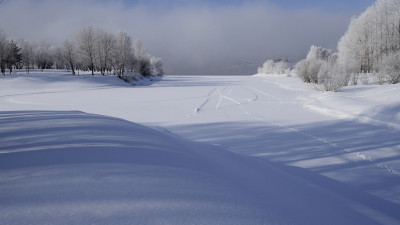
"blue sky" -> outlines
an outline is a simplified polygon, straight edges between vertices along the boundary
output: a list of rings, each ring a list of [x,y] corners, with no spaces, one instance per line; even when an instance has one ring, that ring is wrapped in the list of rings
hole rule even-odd
[[[320,9],[332,12],[340,12],[344,11],[353,12],[361,12],[371,5],[376,1],[374,0],[308,0],[271,0],[267,1],[255,0],[124,0],[124,4],[132,6],[140,4],[145,5],[173,5],[196,4],[200,4],[220,7],[236,5],[237,6],[250,3],[264,3],[268,2],[280,7],[287,9],[297,10],[306,9]],[[110,1],[108,0],[102,0],[105,1]]]
[[[346,11],[355,12],[355,13],[364,11],[367,7],[373,4],[374,0],[269,0],[277,5],[281,6],[285,8],[294,9],[317,8],[323,9],[328,11],[337,12]]]
[[[148,52],[163,59],[166,73],[171,74],[253,74],[265,60],[278,57],[285,57],[294,62],[304,57],[311,45],[315,45],[335,50],[338,42],[347,29],[351,17],[359,15],[369,6],[373,4],[374,0],[271,0],[267,1],[255,0],[136,0],[71,0],[67,1],[51,0],[4,0],[0,5],[0,27],[10,38],[24,38],[34,41],[45,41],[57,46],[85,26],[92,25],[113,33],[124,31],[134,38],[142,40]]]

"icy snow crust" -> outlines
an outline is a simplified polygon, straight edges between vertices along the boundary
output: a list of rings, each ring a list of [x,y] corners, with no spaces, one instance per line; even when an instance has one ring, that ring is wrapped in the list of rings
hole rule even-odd
[[[86,75],[75,78],[60,70],[28,75],[16,74],[0,78],[0,224],[400,224],[400,127],[400,85],[347,87],[341,93],[323,93],[293,77],[273,76],[166,76],[160,80],[144,81],[137,87],[114,78]]]

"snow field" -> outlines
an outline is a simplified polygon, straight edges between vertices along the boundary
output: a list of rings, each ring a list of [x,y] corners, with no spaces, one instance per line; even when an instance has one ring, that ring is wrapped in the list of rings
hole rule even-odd
[[[88,76],[73,77],[56,71],[29,75],[14,75],[0,78],[0,184],[1,224],[74,224],[78,223],[115,224],[207,224],[211,223],[224,224],[397,224],[400,219],[398,215],[400,200],[400,145],[398,123],[399,85],[346,87],[339,93],[322,93],[294,77],[276,76],[166,76],[155,82],[142,81],[142,86],[133,86],[112,77]]]

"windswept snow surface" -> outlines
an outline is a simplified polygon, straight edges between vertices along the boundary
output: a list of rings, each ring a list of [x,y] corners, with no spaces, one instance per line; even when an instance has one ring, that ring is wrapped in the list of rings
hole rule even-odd
[[[400,224],[400,85],[347,87],[338,93],[324,93],[294,77],[274,76],[167,76],[155,81],[142,81],[140,86],[134,86],[111,77],[84,75],[77,78],[60,71],[48,71],[43,73],[35,72],[31,75],[15,74],[0,78],[0,224]]]

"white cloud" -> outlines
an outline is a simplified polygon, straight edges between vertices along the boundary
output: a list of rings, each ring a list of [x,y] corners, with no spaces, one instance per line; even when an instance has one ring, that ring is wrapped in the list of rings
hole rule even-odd
[[[286,10],[264,3],[252,3],[222,7],[191,4],[158,7],[147,5],[128,7],[120,1],[81,1],[77,0],[67,1],[43,0],[7,0],[0,5],[0,28],[10,36],[21,37],[36,41],[45,40],[53,44],[59,44],[84,26],[91,25],[97,26],[111,32],[125,31],[134,38],[141,39],[150,53],[163,58],[167,73],[206,74],[226,74],[255,73],[258,66],[267,59],[278,56],[295,57],[303,56],[312,44],[320,45],[324,47],[335,48],[338,40],[345,31],[351,15],[339,15],[316,10]]]

